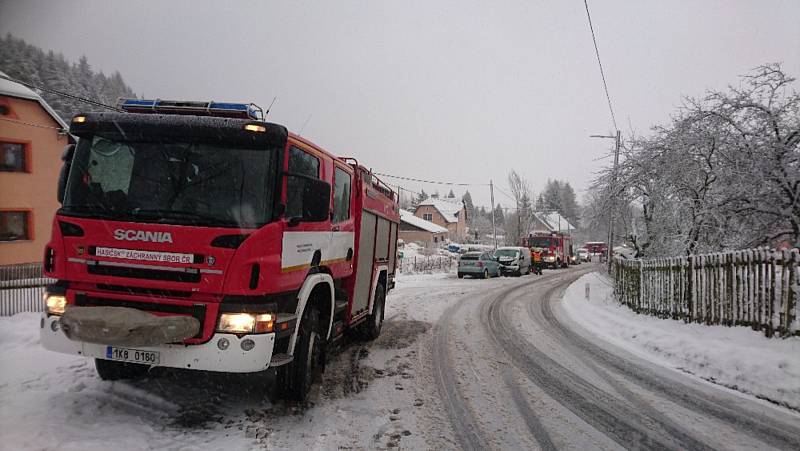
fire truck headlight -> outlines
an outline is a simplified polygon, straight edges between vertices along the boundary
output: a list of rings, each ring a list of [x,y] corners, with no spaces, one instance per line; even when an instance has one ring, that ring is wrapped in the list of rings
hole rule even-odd
[[[46,307],[46,311],[48,315],[63,315],[67,302],[65,296],[61,295],[47,294],[44,295],[44,299]]]
[[[247,313],[223,313],[220,317],[219,325],[216,331],[221,332],[240,334],[257,333],[265,333],[272,332],[275,318],[274,314],[264,313],[255,314]]]

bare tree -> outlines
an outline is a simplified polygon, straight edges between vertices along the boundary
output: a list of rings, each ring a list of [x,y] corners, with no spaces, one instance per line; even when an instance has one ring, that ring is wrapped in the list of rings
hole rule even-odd
[[[593,187],[592,210],[586,212],[589,223],[598,223],[598,217],[610,214],[629,218],[623,222],[627,239],[641,255],[660,256],[738,248],[784,241],[795,246],[800,245],[800,95],[790,87],[794,79],[785,75],[777,64],[761,66],[743,79],[741,87],[731,87],[725,92],[711,92],[701,99],[688,99],[669,125],[654,128],[649,137],[630,137],[622,148],[615,195],[622,201],[613,213],[608,209],[612,186],[610,167],[600,174]]]

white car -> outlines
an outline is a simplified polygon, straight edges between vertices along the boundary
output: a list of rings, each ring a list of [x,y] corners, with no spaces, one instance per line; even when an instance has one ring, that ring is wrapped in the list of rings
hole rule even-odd
[[[494,255],[500,265],[501,273],[506,274],[521,275],[531,273],[531,253],[529,248],[525,247],[500,247],[495,251]]]

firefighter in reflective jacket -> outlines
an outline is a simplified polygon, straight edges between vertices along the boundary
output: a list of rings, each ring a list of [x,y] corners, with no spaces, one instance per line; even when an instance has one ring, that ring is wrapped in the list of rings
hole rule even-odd
[[[537,249],[532,249],[531,259],[532,261],[532,266],[535,274],[541,275],[542,271],[543,263],[541,251]]]

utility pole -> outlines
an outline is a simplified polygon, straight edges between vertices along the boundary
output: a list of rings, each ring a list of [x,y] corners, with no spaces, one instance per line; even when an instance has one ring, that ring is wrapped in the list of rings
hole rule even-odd
[[[615,139],[614,163],[612,171],[612,176],[610,189],[611,191],[611,204],[610,208],[608,232],[607,255],[607,263],[609,274],[611,271],[612,265],[614,233],[613,229],[615,223],[614,216],[616,213],[616,193],[617,171],[619,160],[619,154],[621,143],[621,132],[616,129],[616,135],[590,135],[590,137],[597,138]]]
[[[612,191],[611,196],[612,204],[609,232],[609,240],[607,262],[609,275],[611,273],[612,265],[613,250],[614,230],[616,209],[617,173],[619,158],[621,135],[619,129],[616,132],[616,137],[614,159],[614,164],[612,172]]]
[[[497,248],[497,239],[496,228],[495,215],[494,194],[493,183],[490,178],[490,190],[491,206],[490,206],[492,213],[492,223],[493,233],[494,245],[495,251]]]

